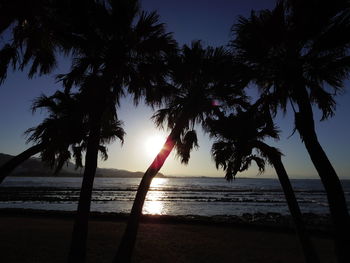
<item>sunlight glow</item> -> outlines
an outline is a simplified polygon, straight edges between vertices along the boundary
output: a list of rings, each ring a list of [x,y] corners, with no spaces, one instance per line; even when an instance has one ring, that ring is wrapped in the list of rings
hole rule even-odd
[[[146,202],[144,207],[143,210],[143,214],[161,215],[166,214],[163,210],[164,210],[164,206],[162,201],[149,201],[147,202]]]
[[[165,142],[165,138],[162,136],[158,135],[154,135],[150,137],[145,141],[145,149],[148,156],[152,158],[155,158],[156,156],[162,148]]]
[[[167,209],[165,204],[164,199],[166,196],[165,192],[160,189],[164,189],[164,185],[165,187],[168,182],[168,178],[154,178],[152,181],[150,188],[150,191],[148,192],[145,204],[143,208],[143,214],[163,215],[167,213]]]
[[[150,188],[153,190],[155,190],[159,188],[165,189],[164,188],[168,182],[170,180],[166,178],[154,178],[151,183]]]

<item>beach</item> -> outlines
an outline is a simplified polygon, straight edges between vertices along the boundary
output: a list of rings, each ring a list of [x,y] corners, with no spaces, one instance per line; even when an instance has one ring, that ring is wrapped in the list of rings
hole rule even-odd
[[[276,262],[293,263],[304,262],[298,240],[291,228],[244,224],[209,222],[211,221],[180,219],[165,220],[163,216],[146,216],[140,226],[133,262],[261,262],[278,263]],[[0,214],[0,244],[1,262],[11,263],[20,262],[36,263],[47,262],[66,262],[73,222],[73,213],[44,212],[13,210],[6,211],[2,210]],[[88,244],[88,262],[95,263],[111,262],[126,224],[126,217],[117,217],[103,214],[90,218]],[[312,237],[322,262],[335,262],[332,240],[329,234],[314,231]]]

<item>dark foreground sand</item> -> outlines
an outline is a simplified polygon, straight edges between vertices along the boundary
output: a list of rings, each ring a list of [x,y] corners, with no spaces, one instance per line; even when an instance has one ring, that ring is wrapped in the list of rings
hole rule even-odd
[[[295,234],[286,231],[260,227],[251,227],[193,223],[156,223],[142,223],[139,231],[138,240],[133,260],[135,262],[231,262],[240,263],[245,262],[292,263],[304,262]],[[42,263],[55,262],[66,262],[67,255],[72,227],[72,217],[33,215],[0,214],[0,262],[6,263],[19,262],[23,263],[28,262]],[[91,219],[88,244],[88,262],[94,262],[98,263],[111,262],[123,230],[125,226],[125,220],[113,220],[109,218]],[[332,241],[324,235],[317,235],[313,237],[322,262],[335,262]]]

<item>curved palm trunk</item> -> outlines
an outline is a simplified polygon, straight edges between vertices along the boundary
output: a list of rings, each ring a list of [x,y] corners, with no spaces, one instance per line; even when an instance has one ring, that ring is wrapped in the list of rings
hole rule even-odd
[[[174,147],[176,140],[180,135],[184,127],[187,120],[185,116],[182,116],[177,123],[171,132],[163,146],[163,147],[145,173],[142,179],[138,188],[128,221],[126,229],[123,235],[113,262],[125,263],[131,261],[132,253],[135,245],[139,223],[145,199],[153,178],[154,178],[163,165],[170,153]]]
[[[40,152],[44,149],[45,146],[42,142],[41,144],[35,145],[26,150],[20,154],[14,157],[0,167],[0,185],[6,177],[17,167],[25,161],[34,155]]]
[[[287,203],[295,225],[296,232],[300,241],[306,262],[309,263],[316,263],[320,262],[320,261],[310,239],[309,235],[308,235],[302,218],[302,214],[296,198],[293,189],[286,171],[282,162],[281,157],[268,153],[270,159],[274,167],[279,180],[283,190]],[[267,144],[266,147],[271,148]]]
[[[339,262],[343,263],[350,262],[350,219],[344,194],[341,183],[335,171],[326,154],[319,143],[315,130],[312,107],[308,99],[309,97],[305,89],[301,87],[297,99],[300,113],[296,113],[295,119],[296,123],[296,127],[303,141],[311,159],[320,177],[326,191],[331,215],[334,227],[336,253]]]
[[[97,166],[98,150],[100,135],[100,125],[101,115],[96,114],[90,119],[91,124],[86,153],[85,166],[80,194],[79,199],[78,207],[73,228],[71,244],[69,253],[68,262],[73,263],[77,262],[82,263],[86,261],[86,248],[88,229],[88,221],[90,209],[92,192],[94,179]]]

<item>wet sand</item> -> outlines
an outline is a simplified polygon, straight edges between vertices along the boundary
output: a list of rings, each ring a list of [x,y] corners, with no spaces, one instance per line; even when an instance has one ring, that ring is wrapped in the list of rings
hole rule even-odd
[[[237,263],[250,262],[286,263],[291,262],[295,263],[304,262],[296,235],[287,230],[259,227],[254,227],[225,224],[215,224],[187,222],[166,222],[155,218],[141,224],[133,262],[233,262]],[[26,214],[0,213],[0,248],[1,262],[11,263],[24,262],[38,263],[57,262],[66,262],[73,222],[72,216],[63,216],[52,214],[45,216],[45,214]],[[125,218],[113,219],[109,217],[103,218],[91,218],[89,226],[88,253],[88,262],[100,263],[111,262],[126,222]],[[332,240],[326,235],[315,234],[313,238],[322,262],[335,262]]]

